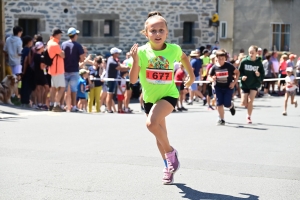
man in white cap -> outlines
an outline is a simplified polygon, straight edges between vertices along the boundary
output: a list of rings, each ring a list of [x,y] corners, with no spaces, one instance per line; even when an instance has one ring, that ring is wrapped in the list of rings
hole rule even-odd
[[[261,61],[263,61],[262,54],[262,48],[259,47],[257,53],[257,57],[260,57],[261,59]]]
[[[107,60],[106,73],[106,77],[104,78],[116,79],[118,75],[118,71],[128,71],[130,68],[120,63],[119,56],[122,51],[122,50],[119,49],[115,47],[113,47],[110,51],[111,55]],[[106,82],[107,86],[107,92],[108,94],[106,99],[107,113],[113,113],[112,109],[111,108],[113,95],[114,95],[116,87],[116,81],[112,80],[109,80]]]
[[[70,28],[69,28],[67,33],[70,39],[70,40],[66,41],[62,43],[62,49],[65,53],[64,65],[65,69],[65,79],[67,96],[66,97],[67,111],[71,111],[74,112],[78,111],[77,106],[76,108],[77,103],[76,101],[77,87],[79,79],[79,62],[83,62],[85,58],[84,55],[84,51],[82,45],[77,42],[79,31],[72,27]],[[71,108],[72,105],[72,110]]]

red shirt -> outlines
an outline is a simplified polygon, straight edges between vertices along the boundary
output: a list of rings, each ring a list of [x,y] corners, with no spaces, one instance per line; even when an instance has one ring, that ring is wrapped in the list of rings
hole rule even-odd
[[[178,68],[180,69],[177,69],[175,74],[174,79],[176,81],[184,81],[185,72],[184,71],[182,68]],[[176,86],[179,86],[183,83],[178,82],[175,82]]]
[[[287,73],[286,74],[287,62],[286,61],[282,61],[280,64],[280,69],[279,67],[280,74],[286,75]]]

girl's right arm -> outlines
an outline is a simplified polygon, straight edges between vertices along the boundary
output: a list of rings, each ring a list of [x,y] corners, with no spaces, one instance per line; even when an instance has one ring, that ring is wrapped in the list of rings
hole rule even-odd
[[[133,59],[132,68],[131,68],[129,73],[130,79],[130,83],[135,84],[137,82],[140,69],[139,63],[138,50],[138,44],[134,44],[131,49],[130,52]]]

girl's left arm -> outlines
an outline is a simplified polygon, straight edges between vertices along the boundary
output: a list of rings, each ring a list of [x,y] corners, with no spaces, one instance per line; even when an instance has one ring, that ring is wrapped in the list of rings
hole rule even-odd
[[[188,58],[184,52],[182,52],[181,61],[182,64],[188,73],[189,76],[187,77],[189,77],[187,82],[185,84],[186,87],[189,87],[195,80],[195,76],[193,70],[193,68],[192,68]]]

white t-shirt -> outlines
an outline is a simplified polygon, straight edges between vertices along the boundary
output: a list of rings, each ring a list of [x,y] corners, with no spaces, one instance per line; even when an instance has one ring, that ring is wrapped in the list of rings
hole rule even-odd
[[[295,78],[292,74],[291,76],[286,76],[285,80],[286,82],[286,91],[293,91],[297,88],[295,84],[294,86],[294,82]]]
[[[297,71],[296,69],[297,73],[299,73],[300,71],[298,68],[300,68],[300,60],[298,60],[296,66]]]
[[[279,67],[280,67],[279,63],[277,59],[272,57],[270,61],[272,62],[274,70],[275,73],[279,73]]]
[[[121,79],[120,77],[121,81],[118,81],[118,86],[122,87],[121,88],[121,91],[120,88],[118,87],[117,91],[117,95],[122,95],[123,93],[124,91],[125,93],[126,87],[126,79],[121,77]]]
[[[180,63],[179,62],[175,62],[174,65],[174,71],[175,71],[180,68]]]

